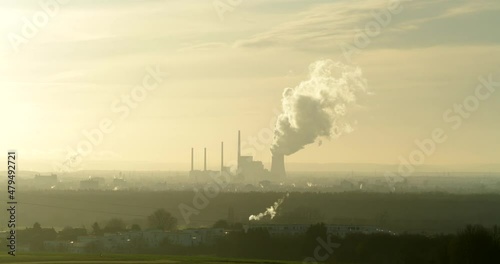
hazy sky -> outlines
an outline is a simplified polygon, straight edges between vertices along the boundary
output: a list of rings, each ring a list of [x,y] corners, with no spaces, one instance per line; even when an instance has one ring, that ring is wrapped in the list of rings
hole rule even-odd
[[[430,138],[433,129],[442,128],[447,137],[426,160],[426,164],[500,163],[500,92],[495,92],[479,102],[460,124],[457,113],[447,111],[474,94],[481,75],[500,82],[500,2],[495,0],[454,1],[438,0],[428,1],[274,0],[213,1],[209,0],[69,0],[67,4],[42,8],[39,3],[55,1],[2,0],[0,5],[0,107],[3,125],[0,134],[0,147],[19,150],[24,169],[49,170],[54,162],[64,162],[73,148],[75,152],[86,138],[82,132],[99,128],[102,119],[113,122],[113,131],[107,134],[81,162],[81,169],[103,168],[94,164],[135,164],[137,169],[149,169],[146,163],[129,163],[134,160],[165,164],[164,169],[188,168],[191,147],[197,148],[199,168],[203,146],[208,148],[210,169],[218,169],[220,141],[225,141],[227,162],[236,155],[236,131],[241,128],[243,140],[266,134],[280,104],[282,92],[286,87],[294,87],[308,78],[308,65],[320,59],[346,60],[342,47],[358,47],[360,51],[352,54],[350,63],[361,68],[371,94],[360,99],[354,115],[356,122],[354,131],[335,140],[323,140],[323,145],[313,144],[287,158],[287,162],[398,163],[398,156],[406,157],[416,148],[414,140]],[[164,82],[152,90],[126,114],[120,96],[129,94],[147,78],[154,80],[147,67],[162,69]],[[270,162],[269,140],[259,139],[261,146],[254,148],[258,159]],[[366,31],[367,25],[380,27],[374,34]],[[390,14],[378,21],[373,14]],[[367,44],[359,41],[370,33]]]

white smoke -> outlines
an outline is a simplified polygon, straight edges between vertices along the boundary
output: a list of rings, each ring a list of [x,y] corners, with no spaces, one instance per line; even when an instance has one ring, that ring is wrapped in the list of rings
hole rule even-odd
[[[266,216],[270,216],[270,219],[272,219],[276,216],[278,207],[284,202],[285,198],[289,196],[288,192],[284,197],[279,199],[270,207],[266,209],[266,211],[257,215],[252,215],[249,217],[249,221],[258,221],[262,219],[262,218]]]
[[[294,88],[286,88],[283,94],[282,103],[282,112],[278,118],[276,125],[274,140],[271,151],[278,154],[290,155],[298,151],[308,144],[314,143],[317,138],[326,138],[337,137],[345,133],[350,133],[353,129],[348,120],[348,112],[355,105],[358,94],[366,92],[366,83],[360,68],[348,66],[332,60],[319,60],[309,66],[309,79],[302,82]]]

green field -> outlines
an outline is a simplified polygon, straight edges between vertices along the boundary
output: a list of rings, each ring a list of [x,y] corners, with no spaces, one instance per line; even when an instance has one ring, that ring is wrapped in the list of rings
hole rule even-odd
[[[257,260],[235,259],[228,259],[211,257],[197,256],[175,256],[153,255],[127,255],[107,254],[99,255],[67,254],[30,253],[21,253],[14,257],[6,254],[0,255],[0,263],[5,264],[14,263],[49,264],[53,263],[62,264],[107,264],[114,263],[118,264],[125,263],[175,263],[186,264],[190,263],[229,264],[233,263],[244,264],[262,263],[277,264],[297,264],[301,262],[277,261]]]

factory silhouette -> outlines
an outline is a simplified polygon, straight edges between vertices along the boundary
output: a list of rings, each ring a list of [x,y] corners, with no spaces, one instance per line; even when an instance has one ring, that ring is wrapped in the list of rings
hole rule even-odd
[[[196,170],[194,166],[195,158],[195,149],[191,147],[191,162],[190,177],[198,181],[209,180],[211,175],[223,174],[224,173],[233,175],[235,179],[242,181],[257,180],[282,180],[286,178],[286,173],[284,159],[284,155],[273,153],[272,160],[271,170],[266,169],[261,161],[255,160],[253,156],[244,156],[241,152],[241,131],[238,131],[237,146],[237,160],[236,171],[232,171],[230,166],[224,166],[224,142],[221,142],[221,158],[220,171],[207,170],[207,148],[204,148],[204,161],[203,170]]]

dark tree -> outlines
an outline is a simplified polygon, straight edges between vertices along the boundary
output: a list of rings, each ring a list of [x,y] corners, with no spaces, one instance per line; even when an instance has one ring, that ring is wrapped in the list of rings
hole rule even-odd
[[[132,231],[141,231],[141,227],[137,224],[133,224],[130,229]]]
[[[39,223],[35,223],[32,228],[27,228],[23,230],[20,230],[17,232],[18,234],[19,241],[26,245],[29,245],[30,250],[36,251],[43,250],[43,245],[44,241],[56,240],[57,236],[57,232],[52,228],[42,228]]]
[[[33,226],[33,229],[37,231],[40,231],[42,229],[40,223],[36,222],[35,222]]]
[[[92,234],[98,236],[102,235],[103,233],[103,232],[98,223],[96,221],[92,226]]]
[[[455,239],[450,246],[452,259],[451,263],[463,264],[482,263],[500,263],[500,246],[497,239],[495,238],[497,230],[495,227],[492,232],[480,225],[468,225],[466,228],[460,231]]]
[[[304,256],[309,256],[313,254],[314,250],[319,244],[318,240],[320,239],[326,242],[327,240],[327,229],[324,223],[319,223],[310,226],[305,235],[303,247],[303,252]]]
[[[114,218],[110,220],[109,221],[104,228],[104,232],[107,233],[116,233],[126,231],[126,226],[123,220],[122,219]]]
[[[154,228],[162,230],[175,230],[177,226],[177,219],[170,214],[170,213],[163,209],[158,209],[152,214],[148,217],[149,227]]]

